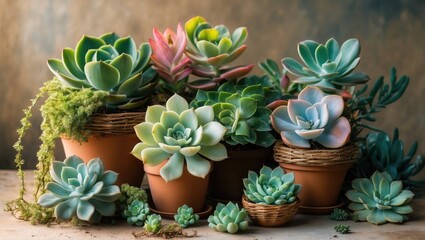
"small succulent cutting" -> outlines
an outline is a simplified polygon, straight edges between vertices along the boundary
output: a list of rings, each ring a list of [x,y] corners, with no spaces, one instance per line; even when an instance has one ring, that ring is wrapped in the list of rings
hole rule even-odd
[[[121,194],[117,201],[116,200],[117,206],[119,211],[122,212],[128,208],[128,206],[132,204],[132,202],[136,200],[140,202],[147,202],[148,198],[146,191],[137,187],[131,186],[128,184],[123,184],[120,186]]]
[[[293,80],[295,83],[311,85],[319,87],[328,90],[342,89],[342,87],[366,83],[369,79],[368,74],[357,72],[353,74],[353,71],[360,61],[360,45],[358,39],[350,39],[344,42],[341,47],[335,39],[331,38],[323,45],[311,40],[307,40],[303,41],[298,44],[298,52],[301,59],[306,66],[304,66],[297,61],[291,58],[283,58],[282,63],[286,70],[300,78]]]
[[[352,181],[352,186],[354,189],[346,192],[347,198],[352,201],[348,206],[354,213],[353,217],[358,221],[367,221],[376,225],[383,224],[387,222],[398,223],[402,223],[408,219],[406,215],[413,212],[413,210],[409,204],[415,195],[409,190],[403,190],[403,186],[402,181],[394,181],[386,171],[382,173],[377,171],[369,179],[365,178],[357,178]]]
[[[281,106],[275,109],[271,115],[271,123],[276,132],[280,133],[282,139],[284,143],[291,147],[300,148],[311,148],[310,140],[316,142],[327,148],[338,148],[343,146],[349,139],[351,128],[349,121],[341,115],[344,109],[344,102],[341,96],[337,95],[327,95],[316,87],[308,86],[299,93],[298,99],[292,100],[288,100],[287,106]]]
[[[209,224],[209,227],[221,232],[236,233],[239,231],[244,231],[248,228],[247,213],[244,208],[239,208],[238,204],[230,202],[226,205],[222,204],[223,203],[218,203],[214,212],[214,215],[209,216],[208,220]]]
[[[188,41],[186,55],[195,63],[191,67],[193,75],[206,78],[190,82],[190,87],[198,89],[209,89],[217,87],[219,83],[225,79],[229,80],[236,79],[245,75],[252,70],[253,65],[230,67],[225,66],[233,61],[237,58],[245,51],[246,47],[244,43],[247,37],[247,31],[245,27],[239,27],[232,34],[225,25],[221,25],[213,26],[202,17],[196,16],[187,21],[185,25],[185,29]]]
[[[269,147],[274,143],[275,139],[271,133],[270,118],[271,110],[266,107],[266,101],[264,89],[260,84],[245,87],[242,91],[235,88],[233,92],[225,92],[230,89],[225,85],[220,87],[217,91],[208,91],[198,90],[196,97],[191,104],[193,106],[211,106],[214,110],[215,119],[226,127],[226,131],[224,135],[224,141],[230,145],[242,145],[253,144],[264,147]]]
[[[158,233],[162,226],[162,220],[160,215],[156,214],[152,214],[152,215],[147,216],[144,227],[147,232],[154,233]]]
[[[127,223],[138,226],[143,226],[150,212],[149,206],[148,203],[145,203],[138,200],[134,200],[130,205],[128,205],[127,209],[122,212],[122,216],[127,220]]]
[[[182,206],[178,208],[177,213],[178,214],[174,215],[174,219],[182,228],[186,228],[191,225],[195,224],[199,219],[199,215],[193,213],[193,208],[190,207],[185,204],[185,205]]]
[[[343,209],[335,208],[332,212],[329,217],[330,220],[337,221],[344,221],[352,219],[352,215]]]
[[[272,170],[269,166],[263,166],[258,176],[254,171],[249,171],[248,178],[243,179],[243,183],[245,188],[244,192],[246,197],[251,201],[258,204],[275,205],[289,204],[295,202],[297,195],[301,190],[301,185],[297,184],[294,184],[294,179],[295,180],[293,172],[285,174],[282,168],[279,166]]]
[[[350,226],[348,225],[339,224],[334,227],[335,231],[341,234],[346,234],[350,232],[351,230],[350,231]]]
[[[399,132],[397,128],[395,128],[392,140],[385,132],[377,132],[369,133],[364,145],[362,147],[363,158],[358,162],[357,171],[361,176],[366,177],[376,170],[381,172],[385,171],[395,180],[401,180],[405,186],[425,187],[425,182],[412,180],[411,178],[421,172],[425,166],[425,161],[424,157],[419,155],[414,158],[418,145],[415,141],[405,156],[404,149],[404,145],[403,141],[399,139]]]
[[[98,37],[88,36],[84,35],[74,49],[68,48],[63,49],[62,54],[62,59],[49,59],[47,62],[50,70],[65,86],[74,89],[91,88],[95,90],[105,91],[109,93],[107,104],[107,109],[120,109],[124,110],[137,108],[143,105],[147,101],[147,97],[153,92],[158,81],[154,70],[148,69],[151,53],[151,49],[148,43],[143,43],[138,50],[135,43],[131,37],[121,38],[114,33],[108,33]]]
[[[185,89],[188,78],[192,70],[189,67],[191,61],[184,53],[186,46],[186,35],[182,26],[178,24],[176,33],[168,28],[162,33],[155,28],[153,30],[153,39],[149,39],[149,42],[152,49],[152,55],[151,57],[154,69],[156,70],[163,81],[164,89],[174,93],[182,93]]]
[[[112,171],[104,171],[104,167],[102,161],[98,158],[90,160],[86,166],[82,159],[76,156],[71,156],[63,162],[54,161],[50,169],[50,174],[53,181],[47,184],[46,188],[48,192],[39,197],[38,203],[42,206],[48,208],[55,207],[55,216],[58,220],[65,221],[71,220],[71,218],[76,217],[80,220],[87,221],[94,223],[99,223],[102,216],[114,216],[115,212],[115,202],[118,198],[120,194],[119,186],[114,185],[117,179],[118,174]]]
[[[220,143],[226,130],[222,125],[214,120],[214,112],[211,106],[200,107],[196,109],[190,108],[186,100],[175,93],[167,102],[165,107],[159,105],[149,106],[146,112],[146,121],[134,127],[137,135],[142,142],[138,143],[132,150],[132,154],[147,164],[155,166],[168,159],[170,160],[160,169],[160,174],[164,180],[171,181],[180,177],[183,172],[183,168],[186,162],[187,169],[192,175],[203,178],[209,173],[211,166],[210,160],[215,161],[224,160],[227,156],[227,151],[224,145]]]

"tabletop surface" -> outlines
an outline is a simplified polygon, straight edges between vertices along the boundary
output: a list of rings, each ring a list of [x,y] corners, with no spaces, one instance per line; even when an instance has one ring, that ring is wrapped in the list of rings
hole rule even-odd
[[[425,239],[425,191],[417,192],[411,204],[415,212],[409,216],[410,220],[403,224],[386,224],[378,226],[365,222],[357,222],[349,221],[339,222],[328,220],[328,216],[318,216],[298,214],[290,222],[283,226],[278,228],[265,228],[257,227],[251,224],[247,232],[235,235],[217,232],[209,228],[206,220],[202,220],[194,227],[183,230],[190,235],[196,230],[198,237],[195,239],[363,239]],[[94,225],[82,227],[77,227],[69,223],[53,224],[49,227],[45,225],[32,225],[28,222],[15,219],[9,212],[0,211],[0,239],[29,239],[33,240],[40,239],[103,239],[143,239],[137,238],[132,234],[142,231],[142,228],[130,226],[123,221],[113,225]],[[4,210],[6,202],[15,199],[18,195],[18,179],[16,175],[16,171],[8,170],[0,170],[0,206]],[[350,226],[351,233],[342,235],[338,233],[334,230],[334,226],[341,223]],[[33,175],[32,171],[26,171],[26,180],[29,190],[32,190],[33,182]],[[173,221],[164,220],[165,225]]]

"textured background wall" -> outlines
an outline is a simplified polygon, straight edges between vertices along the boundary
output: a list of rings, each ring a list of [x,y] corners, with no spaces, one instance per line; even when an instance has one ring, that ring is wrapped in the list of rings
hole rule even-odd
[[[13,168],[14,151],[11,146],[16,140],[15,129],[19,127],[19,120],[22,116],[22,109],[26,107],[44,81],[52,77],[45,63],[46,59],[52,57],[60,57],[61,49],[65,47],[74,47],[83,34],[98,35],[110,31],[115,31],[121,35],[131,35],[138,43],[149,40],[153,26],[163,30],[167,27],[175,28],[179,21],[183,23],[191,17],[197,15],[202,15],[215,25],[223,23],[233,29],[239,26],[248,26],[249,36],[247,41],[248,49],[238,63],[253,63],[269,58],[279,60],[286,56],[297,57],[296,46],[299,41],[309,38],[323,43],[330,37],[334,37],[340,42],[352,37],[358,37],[362,45],[362,60],[358,69],[368,73],[373,80],[382,75],[388,76],[391,67],[396,66],[400,74],[408,74],[412,79],[407,91],[400,101],[386,109],[379,115],[378,126],[391,132],[394,127],[400,128],[401,136],[409,146],[416,139],[420,144],[419,152],[425,156],[425,109],[424,105],[425,79],[423,72],[425,63],[425,19],[422,14],[425,10],[425,1],[417,0],[367,0],[363,1],[349,0],[343,1],[323,0],[319,1],[309,0],[298,1],[276,0],[249,1],[245,0],[217,0],[211,1],[189,0],[182,1],[150,0],[100,0],[94,1],[72,0],[0,0],[0,30],[2,37],[0,44],[0,168]],[[24,156],[28,163],[27,168],[34,168],[36,160],[35,154],[38,143],[40,116],[36,113],[33,122],[35,126],[25,140],[26,149]],[[261,73],[257,67],[254,73]],[[57,155],[62,157],[60,148]]]

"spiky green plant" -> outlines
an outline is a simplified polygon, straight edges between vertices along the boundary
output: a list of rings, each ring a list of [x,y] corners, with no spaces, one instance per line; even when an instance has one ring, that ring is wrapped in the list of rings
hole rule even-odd
[[[98,158],[90,160],[86,165],[81,158],[72,155],[63,162],[54,161],[50,170],[50,174],[53,181],[46,185],[48,192],[39,197],[38,203],[42,206],[48,208],[55,207],[55,216],[58,220],[65,221],[71,220],[71,218],[76,217],[80,220],[96,223],[100,222],[101,216],[113,216],[115,213],[115,202],[118,198],[120,194],[119,186],[114,185],[119,174],[109,170],[104,172],[104,167],[102,161]]]
[[[350,232],[351,230],[350,231],[350,226],[341,224],[339,224],[334,227],[335,231],[341,234],[346,234]]]
[[[293,80],[295,83],[311,85],[319,87],[328,90],[342,89],[345,86],[349,86],[366,83],[369,79],[369,77],[366,73],[352,72],[359,63],[360,45],[358,39],[350,39],[344,42],[341,47],[335,39],[331,38],[324,45],[311,40],[307,40],[303,41],[298,44],[298,52],[301,59],[306,66],[304,66],[292,58],[283,58],[282,63],[286,70],[300,78]]]
[[[99,37],[96,37],[84,35],[74,49],[68,48],[63,49],[62,54],[62,59],[49,59],[47,62],[50,70],[65,86],[76,89],[89,88],[101,91],[105,91],[109,93],[108,100],[106,106],[109,109],[117,109],[126,110],[140,107],[146,102],[147,98],[154,90],[158,80],[155,76],[156,72],[152,69],[148,69],[151,53],[151,49],[148,43],[143,43],[138,50],[135,43],[131,37],[120,38],[116,33],[107,33]]]
[[[178,214],[174,215],[174,219],[182,228],[186,228],[190,225],[192,225],[196,223],[199,219],[199,215],[193,213],[193,208],[190,207],[185,204],[184,205],[178,208],[177,213]]]
[[[147,216],[144,227],[146,231],[152,233],[158,233],[162,226],[162,220],[160,215],[156,214],[152,214],[152,215]]]
[[[230,202],[225,205],[221,203],[218,203],[214,212],[214,215],[209,216],[208,220],[209,224],[209,227],[221,232],[236,233],[239,231],[244,231],[248,228],[247,213],[244,208],[239,208],[238,204]]]
[[[189,82],[190,86],[197,89],[213,89],[217,87],[219,83],[226,79],[229,80],[236,79],[245,75],[252,70],[253,65],[230,67],[225,66],[233,61],[237,58],[245,51],[246,47],[244,43],[247,37],[247,31],[245,27],[239,27],[232,34],[225,25],[221,25],[213,26],[200,16],[196,16],[187,21],[185,25],[185,29],[188,40],[186,54],[194,63],[191,67],[193,74],[205,78]]]
[[[404,145],[403,141],[399,139],[399,132],[397,128],[394,131],[392,140],[385,132],[373,132],[368,134],[365,144],[361,146],[362,153],[362,157],[357,164],[356,171],[357,169],[357,175],[364,177],[368,177],[376,170],[381,172],[386,171],[395,180],[401,180],[405,186],[425,187],[425,181],[412,180],[411,178],[421,172],[425,166],[425,160],[423,156],[419,155],[413,160],[418,146],[417,142],[414,142],[405,156],[404,149]]]
[[[343,221],[350,220],[352,217],[352,215],[343,209],[335,208],[332,212],[329,217],[330,220],[337,221]]]
[[[127,223],[138,226],[143,226],[150,212],[149,206],[148,203],[142,202],[136,199],[137,200],[132,201],[122,213],[122,215],[127,221]]]
[[[344,108],[344,102],[341,96],[337,95],[327,95],[316,87],[308,86],[303,89],[295,100],[288,100],[287,106],[284,105],[277,108],[271,113],[271,123],[276,132],[280,133],[283,142],[289,146],[301,148],[310,148],[312,140],[328,148],[337,148],[341,147],[348,142],[351,130],[350,124],[346,117],[342,116]]]
[[[246,86],[242,91],[235,88],[233,92],[228,92],[221,90],[225,88],[229,90],[226,86],[222,86],[216,91],[207,91],[199,90],[195,98],[191,103],[191,106],[199,107],[200,106],[211,106],[214,110],[215,119],[226,127],[226,131],[224,135],[224,141],[230,145],[243,145],[252,144],[263,147],[269,147],[274,143],[275,139],[271,132],[270,122],[269,118],[272,111],[266,107],[265,92],[261,84]]]
[[[346,192],[347,198],[352,201],[348,207],[354,211],[354,218],[358,221],[367,221],[377,225],[387,223],[385,222],[401,223],[408,220],[406,214],[412,213],[413,210],[409,204],[415,195],[409,190],[403,190],[403,186],[402,181],[394,181],[386,171],[382,173],[377,171],[369,178],[357,178],[352,181],[352,186],[354,189]]]
[[[297,184],[294,184],[294,179],[295,180],[293,172],[285,174],[282,168],[279,166],[272,170],[269,166],[263,166],[258,174],[249,170],[248,177],[243,179],[244,189],[245,196],[251,201],[255,203],[271,205],[277,205],[288,204],[293,202],[297,199],[297,195],[301,190],[301,185]]]
[[[227,151],[224,145],[220,143],[226,130],[219,122],[214,121],[214,114],[212,106],[206,106],[195,109],[190,108],[186,100],[175,93],[167,102],[165,107],[159,105],[149,106],[146,112],[146,121],[136,126],[135,127],[136,134],[142,142],[138,143],[132,150],[132,154],[146,164],[155,166],[168,159],[170,160],[160,169],[160,174],[164,180],[171,181],[180,177],[183,173],[183,168],[186,164],[187,169],[192,175],[203,178],[209,173],[211,166],[210,160],[215,161],[223,160],[227,158]]]

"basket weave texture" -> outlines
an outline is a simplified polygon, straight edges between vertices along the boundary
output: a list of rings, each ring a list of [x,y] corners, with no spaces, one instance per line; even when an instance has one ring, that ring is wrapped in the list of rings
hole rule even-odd
[[[276,162],[295,164],[305,166],[318,166],[341,165],[352,165],[360,155],[359,150],[355,144],[350,143],[341,148],[335,149],[311,149],[291,148],[287,146],[281,141],[277,141],[274,148],[274,158]]]
[[[145,120],[145,112],[128,112],[124,113],[111,113],[107,114],[101,113],[97,113],[93,115],[91,121],[85,127],[86,130],[90,132],[90,134],[97,135],[121,135],[130,134],[134,133],[134,127]]]
[[[290,204],[276,205],[272,205],[258,204],[250,202],[248,198],[243,194],[242,200],[242,204],[252,221],[257,225],[265,227],[275,227],[282,226],[294,217],[300,205],[300,200],[298,199],[294,202]]]

